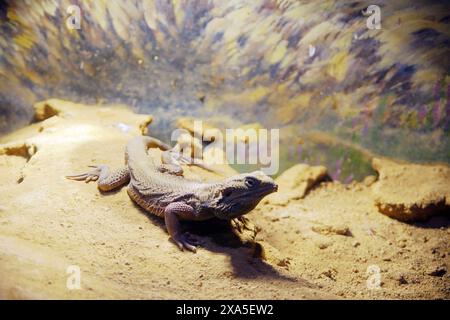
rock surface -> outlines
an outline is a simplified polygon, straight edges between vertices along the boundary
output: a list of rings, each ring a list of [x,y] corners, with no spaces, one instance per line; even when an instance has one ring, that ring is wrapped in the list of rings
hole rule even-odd
[[[320,182],[327,178],[327,169],[322,166],[310,166],[306,164],[297,164],[283,172],[276,180],[276,182],[279,186],[279,192],[269,195],[264,202],[267,203],[279,205],[287,205],[290,200],[297,200],[303,198],[310,189]]]
[[[0,191],[2,198],[0,219],[0,298],[8,298],[180,298],[204,299],[209,298],[235,299],[244,297],[256,299],[273,298],[331,298],[330,294],[322,292],[312,283],[299,277],[287,274],[285,269],[259,259],[263,250],[254,240],[257,231],[254,226],[235,221],[232,230],[220,222],[186,223],[186,227],[200,238],[201,247],[197,254],[180,251],[170,242],[162,220],[147,214],[132,203],[125,190],[104,194],[98,191],[95,183],[87,184],[64,179],[65,175],[86,171],[89,165],[106,164],[115,169],[124,164],[124,145],[132,137],[143,133],[151,119],[149,115],[138,115],[120,106],[103,107],[89,106],[57,100],[50,100],[36,105],[36,109],[54,110],[55,115],[33,124],[1,139],[0,154]],[[187,178],[205,180],[222,178],[197,167],[185,167]],[[81,289],[70,290],[67,283],[74,267],[80,269]],[[36,151],[29,155],[27,146],[35,146]],[[158,157],[158,150],[151,150],[151,155]],[[270,262],[272,256],[263,256]]]
[[[247,216],[251,224],[234,221],[231,229],[219,221],[204,223],[186,223],[182,225],[202,241],[197,254],[180,251],[171,243],[161,220],[145,213],[133,204],[124,190],[101,194],[94,183],[88,184],[65,180],[64,175],[85,171],[88,165],[103,163],[115,168],[123,164],[123,149],[129,138],[141,134],[151,118],[145,115],[137,115],[121,106],[105,107],[87,106],[56,100],[46,101],[58,114],[1,138],[0,155],[0,270],[0,298],[51,298],[74,299],[86,298],[169,299],[285,299],[340,298],[377,299],[381,298],[440,299],[450,298],[450,282],[448,256],[450,249],[449,217],[433,217],[427,222],[419,224],[406,224],[380,214],[375,206],[372,186],[362,183],[345,186],[337,182],[323,182],[312,189],[301,199],[291,198],[286,205],[261,204]],[[194,179],[218,179],[217,175],[195,167],[186,167],[186,175]],[[380,271],[382,286],[374,289],[367,286],[371,270]],[[307,186],[295,175],[285,176],[285,186]],[[80,290],[70,285],[77,267],[80,272]]]
[[[375,197],[375,203],[380,212],[402,221],[414,221],[425,220],[431,216],[445,212],[450,213],[450,167],[443,165],[433,165],[401,164],[385,159],[374,158],[372,162],[373,167],[379,174],[379,179],[373,186],[373,190]]]

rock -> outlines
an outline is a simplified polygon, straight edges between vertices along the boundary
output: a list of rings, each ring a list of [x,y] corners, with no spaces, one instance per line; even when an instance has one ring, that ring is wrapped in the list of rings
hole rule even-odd
[[[377,181],[377,177],[372,175],[368,175],[370,176],[366,176],[363,181],[363,184],[368,187],[370,186]]]
[[[255,244],[254,258],[260,258],[265,261],[271,264],[279,266],[288,269],[290,264],[291,258],[283,256],[278,249],[277,249],[265,241],[259,240]]]
[[[352,235],[350,230],[347,226],[343,225],[337,226],[324,225],[320,225],[318,226],[313,226],[311,229],[315,232],[324,235],[337,235],[350,236]]]
[[[139,129],[142,135],[146,135],[150,132],[148,132],[148,127],[151,123],[153,121],[153,117],[151,116],[146,116],[143,120],[139,125]]]
[[[352,244],[352,246],[356,248],[356,247],[360,246],[360,242],[356,241],[355,240]]]
[[[56,130],[62,124],[58,119],[50,118],[56,115],[61,118],[86,125],[79,128],[80,134],[88,134],[81,129],[87,129],[86,123],[104,126],[109,126],[114,127],[123,132],[123,125],[131,129],[123,133],[138,134],[148,134],[148,126],[154,118],[150,115],[133,113],[127,106],[119,104],[118,105],[112,104],[108,105],[92,106],[59,99],[49,99],[36,103],[33,107],[35,111],[34,119],[41,122],[44,126],[38,131],[41,131],[47,127],[51,127]],[[73,122],[70,126],[73,127]]]
[[[434,268],[432,268],[432,269],[428,274],[431,276],[440,277],[444,276],[447,272],[447,268],[444,266],[438,266]]]
[[[322,250],[325,249],[326,249],[331,246],[332,246],[333,243],[330,241],[317,241],[315,242],[318,248]]]
[[[191,117],[183,117],[177,119],[176,123],[176,127],[182,129],[187,130],[190,134],[199,138],[203,138],[205,134],[210,135],[221,131],[215,127],[210,123],[200,119],[196,119]]]
[[[335,268],[329,268],[321,273],[320,276],[324,276],[334,281],[336,281],[337,271]]]
[[[402,273],[398,273],[395,277],[395,278],[398,282],[400,285],[407,284],[408,284],[408,282],[405,275]]]
[[[8,155],[19,156],[25,158],[27,161],[36,153],[37,149],[36,145],[35,145],[31,143],[20,141],[14,141],[16,142],[12,142],[2,145],[0,145],[0,155]]]
[[[38,122],[41,121],[45,120],[53,116],[57,115],[62,111],[57,108],[48,100],[48,101],[39,102],[34,105],[34,113],[35,111],[34,117],[34,121]]]
[[[278,205],[287,205],[292,200],[297,200],[302,198],[315,186],[328,178],[327,169],[323,166],[310,166],[306,164],[297,164],[283,172],[276,180],[280,190],[276,193],[269,195],[263,202]]]
[[[371,186],[375,200],[375,204],[380,212],[398,220],[405,221],[416,221],[425,220],[432,216],[446,211],[450,213],[450,167],[443,165],[433,165],[401,164],[390,160],[373,158],[372,166],[379,174],[379,180]]]

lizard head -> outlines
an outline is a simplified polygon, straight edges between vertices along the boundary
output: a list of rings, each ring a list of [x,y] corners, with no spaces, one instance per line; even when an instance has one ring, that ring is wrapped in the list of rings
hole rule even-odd
[[[232,219],[245,214],[254,209],[259,202],[267,195],[277,191],[278,187],[274,180],[259,170],[254,172],[237,175],[227,179],[220,184],[220,187],[215,195],[211,208],[215,216],[221,219]]]

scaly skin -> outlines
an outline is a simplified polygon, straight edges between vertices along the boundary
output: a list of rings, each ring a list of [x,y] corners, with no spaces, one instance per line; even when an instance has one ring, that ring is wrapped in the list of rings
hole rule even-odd
[[[164,219],[169,235],[181,250],[186,249],[196,252],[196,245],[181,232],[179,220],[189,220],[200,221],[216,217],[222,219],[232,219],[250,212],[267,195],[278,190],[277,186],[272,179],[260,171],[233,176],[222,181],[208,183],[192,181],[182,177],[182,169],[175,160],[171,162],[169,155],[173,152],[168,145],[152,137],[138,137],[131,140],[127,145],[125,153],[125,160],[126,166],[110,174],[108,167],[104,165],[95,166],[91,172],[66,177],[70,179],[89,182],[98,180],[98,188],[102,191],[111,191],[128,183],[128,196],[145,210]],[[151,147],[157,147],[165,151],[162,158],[165,163],[161,165],[155,164],[146,152]]]

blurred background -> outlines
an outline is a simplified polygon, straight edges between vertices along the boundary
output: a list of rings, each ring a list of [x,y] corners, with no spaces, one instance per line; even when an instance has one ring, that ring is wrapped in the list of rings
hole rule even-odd
[[[281,171],[297,162],[326,165],[333,178],[345,182],[360,179],[372,171],[369,161],[374,154],[416,162],[450,162],[450,11],[447,1],[336,1],[260,0],[238,1],[204,0],[106,1],[44,0],[38,1],[0,1],[0,133],[4,134],[29,123],[33,116],[32,104],[52,97],[93,104],[119,103],[128,105],[137,112],[152,114],[155,119],[149,133],[168,140],[177,119],[186,116],[204,119],[221,128],[229,128],[243,125],[280,129]],[[378,5],[381,14],[379,28],[371,28],[369,5]],[[79,8],[79,26],[75,22],[77,13],[72,6]]]

